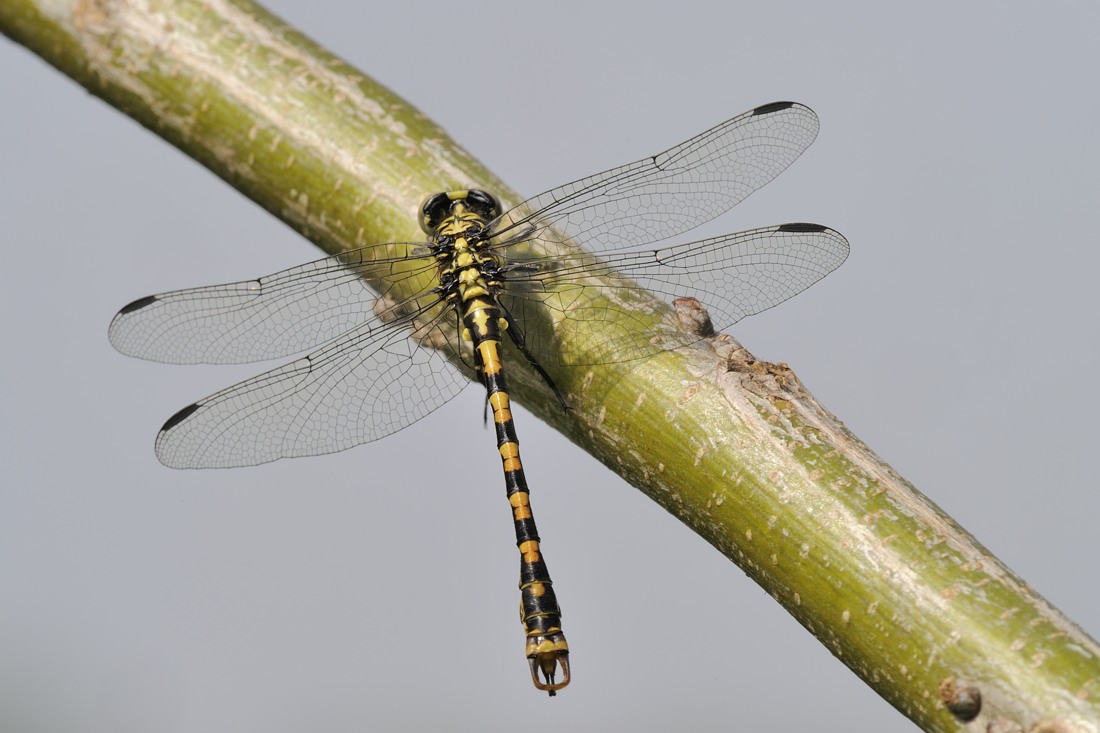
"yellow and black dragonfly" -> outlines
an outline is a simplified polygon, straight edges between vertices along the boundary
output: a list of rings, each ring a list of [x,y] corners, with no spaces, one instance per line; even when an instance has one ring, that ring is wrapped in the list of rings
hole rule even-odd
[[[621,251],[678,235],[723,213],[781,173],[809,146],[818,132],[818,118],[806,105],[779,101],[753,109],[660,154],[557,187],[505,211],[493,194],[473,188],[428,196],[419,213],[427,241],[372,245],[254,280],[177,291],[138,299],[119,312],[109,327],[110,342],[124,354],[167,363],[245,363],[310,352],[288,364],[201,399],[170,417],[157,435],[156,456],[174,468],[234,467],[339,451],[392,434],[440,407],[476,377],[487,390],[521,557],[521,614],[532,681],[551,695],[570,682],[568,647],[560,626],[561,614],[539,544],[510,408],[501,346],[507,337],[565,408],[567,403],[551,376],[557,368],[634,360],[700,340],[699,332],[677,328],[665,299],[691,295],[706,306],[716,326],[725,327],[794,296],[841,265],[849,251],[841,234],[820,225],[798,223],[766,227],[664,248]]]

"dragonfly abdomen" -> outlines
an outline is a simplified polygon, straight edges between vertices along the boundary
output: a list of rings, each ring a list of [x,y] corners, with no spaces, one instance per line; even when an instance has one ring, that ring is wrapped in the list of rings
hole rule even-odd
[[[478,277],[479,285],[464,289],[463,323],[464,333],[472,343],[479,375],[486,388],[488,402],[492,410],[498,449],[501,456],[508,501],[511,507],[517,544],[520,555],[520,614],[526,637],[526,653],[534,686],[552,695],[569,683],[568,645],[561,628],[561,613],[540,545],[540,540],[530,504],[528,488],[520,456],[518,439],[510,407],[510,399],[501,357],[501,337],[505,321],[501,308],[494,300],[486,283]],[[556,674],[559,664],[564,678],[557,683]]]

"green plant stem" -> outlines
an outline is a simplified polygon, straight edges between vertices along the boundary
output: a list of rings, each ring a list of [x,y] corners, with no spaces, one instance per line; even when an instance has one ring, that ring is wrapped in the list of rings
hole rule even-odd
[[[729,339],[720,336],[704,348],[666,353],[639,363],[554,373],[573,409],[566,414],[522,360],[512,360],[515,397],[680,519],[738,565],[871,687],[926,731],[956,731],[966,719],[964,703],[944,703],[980,691],[982,711],[967,727],[1027,730],[1041,721],[1100,733],[1100,647],[854,437],[806,391],[788,368],[756,361]],[[0,0],[0,30],[194,158],[331,254],[378,241],[418,239],[416,208],[425,193],[477,184],[515,204],[519,198],[411,106],[258,7],[243,0]]]

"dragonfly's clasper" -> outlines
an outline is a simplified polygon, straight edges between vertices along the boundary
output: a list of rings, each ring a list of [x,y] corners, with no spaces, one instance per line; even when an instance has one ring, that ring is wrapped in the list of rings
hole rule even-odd
[[[549,696],[554,696],[558,690],[567,686],[570,682],[569,651],[564,634],[559,631],[554,633],[532,635],[527,638],[526,649],[532,680],[537,689],[548,692]],[[563,676],[562,682],[555,682],[559,665]],[[538,676],[541,671],[542,677]]]

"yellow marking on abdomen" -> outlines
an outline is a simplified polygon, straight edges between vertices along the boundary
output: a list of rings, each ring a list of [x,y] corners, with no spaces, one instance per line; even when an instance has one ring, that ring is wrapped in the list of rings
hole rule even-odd
[[[500,342],[494,340],[487,340],[479,343],[478,348],[482,363],[482,370],[485,375],[494,375],[500,372],[501,368],[501,364],[498,347]]]
[[[487,314],[484,309],[480,307],[476,307],[469,315],[470,321],[474,324],[474,329],[479,337],[484,337],[488,335],[487,324],[489,319]]]
[[[494,415],[494,421],[499,424],[505,423],[512,419],[512,415],[510,411],[508,394],[502,392],[496,392],[488,399]]]
[[[511,442],[505,442],[500,446],[499,451],[502,457],[505,471],[518,471],[522,468],[519,456],[519,448],[517,443]]]
[[[544,654],[568,651],[568,646],[564,638],[558,640],[554,640],[550,638],[545,638],[536,645],[529,644],[527,649],[529,657],[533,653]],[[560,632],[560,628],[547,629],[547,636]]]
[[[529,496],[527,492],[520,491],[509,496],[509,501],[513,508],[513,515],[516,520],[530,519],[532,515],[529,505]]]
[[[525,562],[534,563],[539,561],[539,545],[538,541],[532,540],[523,542],[519,546],[519,550],[521,554],[522,558]]]

